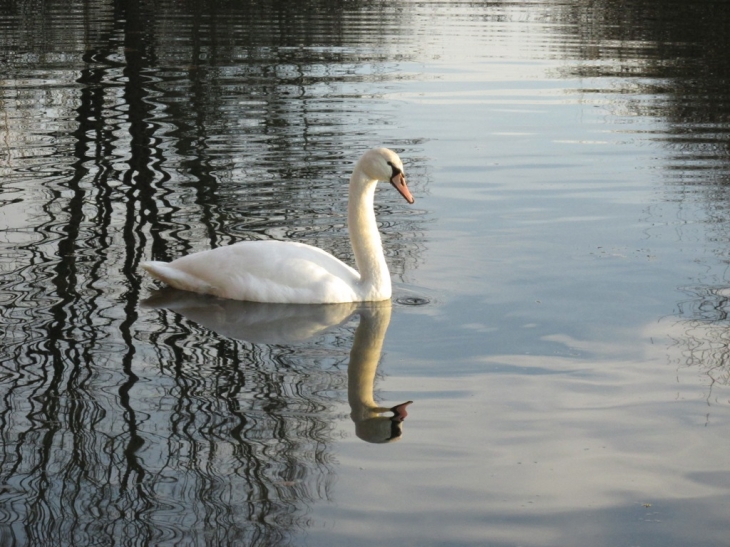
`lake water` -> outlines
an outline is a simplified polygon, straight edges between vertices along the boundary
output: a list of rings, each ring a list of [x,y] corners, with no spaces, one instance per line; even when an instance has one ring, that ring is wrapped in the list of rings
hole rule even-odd
[[[259,2],[11,1],[0,5],[0,545],[513,546],[728,546],[730,495],[730,147],[730,4],[722,2],[536,0],[521,2],[352,1]],[[395,288],[392,304],[282,307],[230,302],[166,290],[142,274],[138,265],[251,238],[305,241],[352,261],[346,229],[346,181],[356,159],[377,144],[399,151],[416,201],[412,207],[383,184],[375,204]],[[381,411],[411,400],[406,416]]]

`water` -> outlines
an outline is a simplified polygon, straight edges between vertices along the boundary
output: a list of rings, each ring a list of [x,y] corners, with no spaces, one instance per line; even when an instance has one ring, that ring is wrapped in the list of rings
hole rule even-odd
[[[728,326],[730,225],[727,220],[730,131],[728,5],[716,2],[328,2],[136,2],[7,2],[0,5],[0,304],[3,343],[0,352],[0,545],[561,545],[726,545],[730,496]],[[389,187],[377,192],[377,211],[396,292],[390,306],[283,307],[224,302],[164,290],[141,274],[138,264],[248,239],[295,239],[352,259],[345,228],[347,176],[361,152],[377,144],[400,152],[416,202],[410,207]],[[405,416],[377,412],[413,400]]]

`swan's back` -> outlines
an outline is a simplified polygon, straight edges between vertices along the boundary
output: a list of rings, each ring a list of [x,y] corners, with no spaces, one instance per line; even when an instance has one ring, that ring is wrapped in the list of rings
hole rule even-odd
[[[279,303],[336,303],[357,301],[364,298],[360,291],[360,275],[353,269],[331,255],[315,247],[295,242],[267,241],[255,241],[240,243],[186,256],[169,263],[152,261],[143,263],[142,267],[154,277],[176,288],[238,300]]]

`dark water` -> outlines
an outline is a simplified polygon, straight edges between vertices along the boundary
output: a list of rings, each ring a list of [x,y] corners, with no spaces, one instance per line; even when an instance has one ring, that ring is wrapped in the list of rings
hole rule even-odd
[[[730,423],[730,273],[730,90],[730,3],[706,1],[352,2],[0,2],[0,545],[652,545],[727,545],[730,468],[727,440]],[[352,261],[346,230],[346,180],[360,153],[377,144],[395,148],[403,158],[416,203],[411,207],[384,188],[375,200],[395,289],[392,305],[284,307],[227,302],[162,290],[140,273],[139,264],[248,239],[292,239],[316,245]],[[406,414],[380,411],[412,399]]]

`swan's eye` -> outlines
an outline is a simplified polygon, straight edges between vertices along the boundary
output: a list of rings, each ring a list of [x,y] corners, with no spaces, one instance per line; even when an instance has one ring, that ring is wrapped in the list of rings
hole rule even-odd
[[[388,161],[387,164],[391,166],[392,170],[392,177],[394,177],[402,173],[402,171],[394,165],[393,164],[392,162]]]

